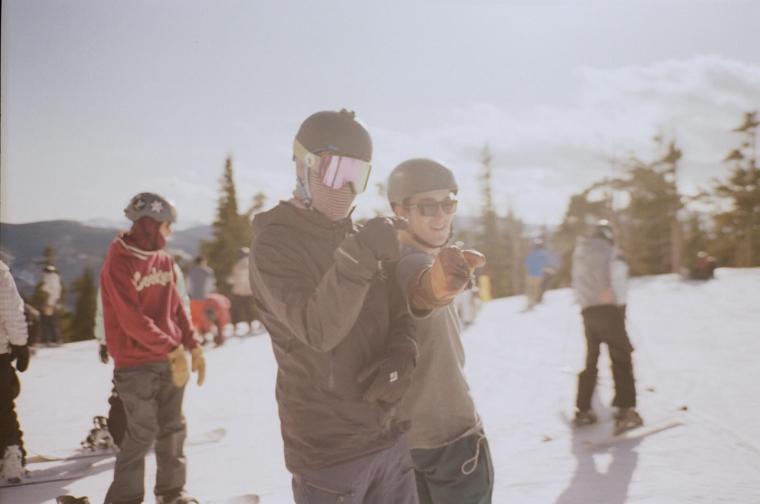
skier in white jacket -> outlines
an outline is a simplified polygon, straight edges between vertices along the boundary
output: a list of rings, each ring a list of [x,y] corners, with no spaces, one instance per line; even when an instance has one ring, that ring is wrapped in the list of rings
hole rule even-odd
[[[41,311],[41,325],[42,343],[47,344],[60,344],[60,336],[57,324],[58,324],[56,311],[62,295],[62,288],[61,279],[57,269],[54,265],[47,265],[44,267],[41,285],[41,290],[45,295],[45,299]]]
[[[28,333],[24,313],[24,303],[18,292],[8,266],[0,260],[0,457],[0,481],[20,482],[25,474],[25,452],[23,446],[23,436],[15,410],[14,400],[20,392],[20,386],[16,370],[22,372],[26,370],[29,362]]]

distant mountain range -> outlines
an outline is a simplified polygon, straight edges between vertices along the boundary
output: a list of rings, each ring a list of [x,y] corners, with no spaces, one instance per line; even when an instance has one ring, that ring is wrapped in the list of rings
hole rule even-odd
[[[90,223],[82,223],[75,221],[59,220],[18,224],[0,223],[0,256],[10,267],[22,295],[30,295],[41,276],[41,265],[44,247],[51,246],[56,250],[55,262],[63,281],[67,287],[89,267],[98,275],[110,243],[120,230],[127,228],[127,221],[122,228],[119,222],[113,222],[113,227],[108,227],[109,221],[101,221]],[[169,251],[189,259],[197,255],[200,241],[212,238],[212,229],[210,225],[200,225],[173,232],[169,242]],[[67,303],[74,300],[69,296]]]

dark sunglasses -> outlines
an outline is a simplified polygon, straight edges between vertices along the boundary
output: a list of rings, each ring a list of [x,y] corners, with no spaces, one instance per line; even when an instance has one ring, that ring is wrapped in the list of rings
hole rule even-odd
[[[432,217],[436,215],[439,207],[445,214],[452,214],[456,212],[458,204],[458,201],[454,199],[446,199],[441,201],[429,200],[425,199],[412,205],[405,205],[406,208],[411,208],[416,207],[421,215],[427,217]]]

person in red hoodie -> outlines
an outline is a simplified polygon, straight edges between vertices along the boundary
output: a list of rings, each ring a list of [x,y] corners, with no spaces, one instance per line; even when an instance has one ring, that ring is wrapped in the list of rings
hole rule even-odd
[[[173,258],[163,250],[177,214],[173,205],[160,195],[146,192],[133,197],[123,212],[133,223],[130,230],[117,236],[109,248],[100,277],[107,350],[115,362],[114,383],[124,405],[127,419],[127,430],[115,463],[113,480],[104,499],[108,504],[141,503],[144,497],[144,459],[154,442],[157,467],[155,490],[156,504],[189,504],[199,502],[185,493],[186,463],[183,449],[186,436],[186,425],[182,410],[184,389],[189,377],[186,351],[191,353],[192,370],[198,373],[198,385],[202,385],[205,375],[205,364],[201,350],[194,338],[194,331],[177,289]]]

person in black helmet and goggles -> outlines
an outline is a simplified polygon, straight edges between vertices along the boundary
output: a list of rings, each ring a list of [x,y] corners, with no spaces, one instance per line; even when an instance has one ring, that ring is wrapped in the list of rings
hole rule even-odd
[[[365,190],[371,170],[372,144],[369,133],[350,110],[336,111],[320,111],[308,117],[299,128],[293,143],[296,183],[293,198],[254,218],[250,260],[251,283],[262,321],[268,331],[278,365],[276,390],[287,468],[292,474],[293,497],[297,504],[311,504],[340,502],[413,504],[418,502],[409,450],[401,434],[408,426],[396,419],[396,406],[410,384],[417,356],[413,333],[413,323],[395,286],[390,269],[399,256],[400,247],[393,218],[377,217],[360,227],[353,224],[350,217],[355,197]]]

